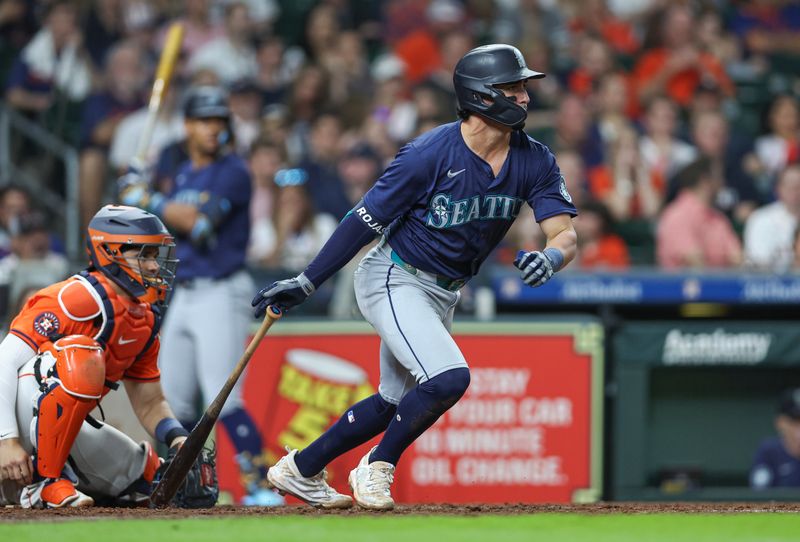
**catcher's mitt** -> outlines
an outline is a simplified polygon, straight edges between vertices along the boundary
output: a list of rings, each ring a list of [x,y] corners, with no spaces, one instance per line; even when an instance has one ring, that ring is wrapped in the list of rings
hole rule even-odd
[[[212,449],[203,448],[189,471],[183,483],[176,493],[170,504],[180,508],[210,508],[216,504],[219,493],[218,482],[215,467],[216,452]],[[158,470],[153,484],[159,481],[177,453],[179,446],[175,446],[170,449],[167,457]]]

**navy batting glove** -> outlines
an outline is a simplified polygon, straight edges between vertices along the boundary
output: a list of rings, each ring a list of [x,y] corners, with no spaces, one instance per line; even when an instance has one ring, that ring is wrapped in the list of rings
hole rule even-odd
[[[251,304],[255,309],[254,314],[255,318],[260,319],[264,317],[268,306],[273,305],[277,307],[283,312],[303,302],[310,295],[315,291],[315,285],[302,273],[294,278],[278,281],[273,283],[269,286],[261,289],[253,299]]]
[[[546,283],[561,266],[563,263],[563,256],[559,250],[554,248],[548,248],[541,252],[537,251],[531,252],[520,251],[513,263],[517,268],[521,270],[521,279],[528,285],[534,287],[538,287]]]
[[[223,221],[228,215],[232,208],[231,202],[227,198],[223,198],[207,192],[203,192],[200,196],[200,203],[198,207],[198,212],[207,217],[210,222],[215,225]]]

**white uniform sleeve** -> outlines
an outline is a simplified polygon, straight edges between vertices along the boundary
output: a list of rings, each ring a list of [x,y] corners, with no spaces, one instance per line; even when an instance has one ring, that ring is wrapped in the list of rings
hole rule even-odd
[[[20,437],[16,417],[16,400],[19,369],[36,354],[30,346],[18,337],[9,333],[0,343],[0,440]]]

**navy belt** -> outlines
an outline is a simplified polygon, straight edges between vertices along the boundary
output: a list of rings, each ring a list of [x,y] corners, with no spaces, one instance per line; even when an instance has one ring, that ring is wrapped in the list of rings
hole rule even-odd
[[[393,249],[390,253],[391,260],[397,264],[406,271],[413,275],[431,279],[440,287],[449,291],[457,291],[463,287],[467,281],[466,279],[454,279],[421,270],[404,261]]]

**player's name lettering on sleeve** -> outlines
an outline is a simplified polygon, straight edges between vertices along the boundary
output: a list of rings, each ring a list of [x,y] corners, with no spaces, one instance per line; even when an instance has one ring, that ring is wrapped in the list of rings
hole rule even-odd
[[[385,227],[372,217],[372,216],[363,205],[356,210],[356,214],[362,219],[367,226],[378,234],[382,234]]]

